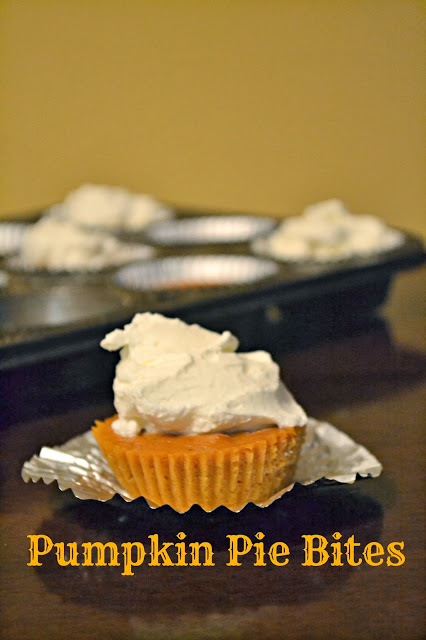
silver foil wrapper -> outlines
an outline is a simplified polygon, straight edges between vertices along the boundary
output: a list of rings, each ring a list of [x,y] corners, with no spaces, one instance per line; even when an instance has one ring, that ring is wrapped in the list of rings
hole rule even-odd
[[[277,226],[277,221],[271,218],[259,216],[235,215],[206,216],[154,223],[147,228],[145,235],[150,241],[162,246],[243,243],[248,242],[257,237],[271,232]]]
[[[275,262],[244,255],[198,255],[192,256],[159,258],[142,263],[137,263],[121,268],[114,277],[115,283],[127,289],[138,290],[153,290],[197,286],[222,286],[251,283],[275,275],[279,269]]]
[[[90,430],[60,446],[42,448],[39,455],[35,455],[22,466],[22,477],[25,482],[43,480],[47,485],[55,481],[62,491],[70,489],[77,498],[107,501],[117,494],[129,502],[133,500],[119,484],[101,453]],[[376,477],[380,475],[382,467],[379,461],[364,447],[354,441],[343,432],[330,424],[309,418],[305,441],[301,451],[293,483],[257,506],[266,507],[292,489],[295,483],[307,485],[317,482],[326,482],[353,483],[357,477]],[[158,506],[149,502],[150,507],[155,508]]]
[[[30,226],[29,224],[16,222],[0,222],[0,256],[5,256],[10,255],[18,251],[20,247],[25,234]]]

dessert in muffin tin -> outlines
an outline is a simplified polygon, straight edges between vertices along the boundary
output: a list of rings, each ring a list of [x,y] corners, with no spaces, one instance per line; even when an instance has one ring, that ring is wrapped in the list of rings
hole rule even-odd
[[[171,219],[174,214],[172,209],[149,194],[141,193],[134,193],[122,187],[91,184],[84,184],[67,194],[62,203],[53,206],[47,213],[64,218],[80,226],[118,231],[139,232],[153,222]]]
[[[23,239],[18,253],[7,261],[10,267],[29,271],[70,272],[86,272],[97,271],[110,267],[114,267],[150,257],[156,252],[151,247],[142,244],[122,242],[111,234],[82,228],[77,226],[71,221],[51,216],[45,216],[28,228]]]
[[[307,207],[300,216],[294,216],[284,219],[278,228],[269,236],[255,240],[252,245],[253,251],[282,261],[295,262],[312,261],[322,263],[369,256],[396,248],[404,242],[403,233],[389,227],[380,219],[371,215],[353,215],[340,200],[330,199]]]

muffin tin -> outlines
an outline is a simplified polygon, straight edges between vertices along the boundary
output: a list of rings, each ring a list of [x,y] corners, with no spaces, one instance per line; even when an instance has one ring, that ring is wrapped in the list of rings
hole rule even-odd
[[[425,255],[422,240],[410,234],[404,234],[404,243],[396,249],[365,258],[341,261],[337,264],[289,264],[255,256],[250,247],[251,238],[272,229],[280,221],[253,216],[241,216],[240,230],[245,229],[245,235],[236,233],[239,216],[231,215],[198,217],[193,213],[180,212],[177,219],[151,226],[143,235],[132,240],[154,245],[157,257],[100,273],[54,274],[8,271],[6,257],[0,267],[7,275],[7,283],[0,291],[0,372],[93,348],[97,349],[106,332],[129,321],[136,312],[150,311],[178,317],[218,331],[229,329],[239,336],[242,349],[269,348],[279,342],[293,345],[309,336],[337,331],[342,326],[359,322],[373,314],[386,298],[392,279],[399,271],[416,267],[424,262]],[[186,234],[172,236],[178,222]],[[163,230],[161,238],[153,233],[155,226]]]
[[[89,323],[103,315],[113,315],[122,311],[123,301],[117,293],[106,288],[88,284],[72,284],[68,285],[56,285],[39,292],[30,292],[0,295],[0,325],[3,331],[41,330],[43,329],[67,326],[76,323]]]

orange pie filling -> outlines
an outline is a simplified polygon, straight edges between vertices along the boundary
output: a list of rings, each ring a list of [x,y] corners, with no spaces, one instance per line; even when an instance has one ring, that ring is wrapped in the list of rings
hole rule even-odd
[[[267,427],[254,432],[216,433],[182,436],[143,433],[133,437],[124,437],[114,432],[110,426],[117,416],[113,416],[102,422],[97,421],[92,431],[100,449],[120,484],[134,498],[143,497],[156,506],[169,505],[178,512],[185,512],[196,503],[208,512],[222,505],[234,510],[240,510],[249,502],[262,503],[287,486],[291,484],[305,431],[305,427]]]

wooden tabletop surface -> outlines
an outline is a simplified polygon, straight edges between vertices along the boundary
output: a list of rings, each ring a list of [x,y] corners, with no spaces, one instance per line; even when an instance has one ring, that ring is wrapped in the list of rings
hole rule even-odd
[[[276,355],[286,383],[309,414],[333,423],[375,454],[384,466],[382,477],[357,481],[354,485],[297,488],[265,510],[250,505],[237,515],[220,508],[209,515],[195,507],[182,516],[165,507],[153,511],[140,500],[129,504],[117,498],[107,503],[77,500],[70,491],[61,492],[56,484],[25,484],[20,475],[23,462],[39,451],[41,446],[59,444],[88,429],[95,418],[106,417],[112,410],[110,389],[103,383],[90,389],[83,385],[76,362],[58,362],[39,368],[39,387],[50,387],[59,403],[51,403],[47,392],[25,412],[20,391],[34,384],[34,377],[25,369],[2,385],[10,416],[1,432],[1,636],[4,640],[47,639],[253,639],[412,639],[425,637],[422,590],[424,570],[424,437],[426,361],[424,298],[425,273],[421,270],[399,274],[378,320],[355,332]],[[149,566],[150,537],[157,534],[160,542],[177,543],[181,531],[189,542],[210,541],[215,566]],[[147,552],[146,560],[126,577],[121,566],[82,566],[83,542],[115,543],[142,542]],[[77,542],[80,566],[59,566],[55,548],[40,558],[40,566],[30,566],[30,536],[44,536],[54,544]],[[265,554],[265,566],[256,566],[254,549],[261,531],[266,552],[276,542],[285,542],[289,549],[288,563],[280,567]],[[304,536],[322,536],[331,555],[322,566],[305,566]],[[353,566],[343,552],[341,566],[334,566],[331,550],[340,533],[342,544],[353,536],[357,566]],[[241,559],[241,566],[228,566],[230,536],[246,536],[237,539],[254,545]],[[393,543],[405,544],[399,562],[387,549]],[[369,548],[384,553],[366,559],[362,552],[372,541],[380,544]],[[71,389],[72,377],[80,392]]]

